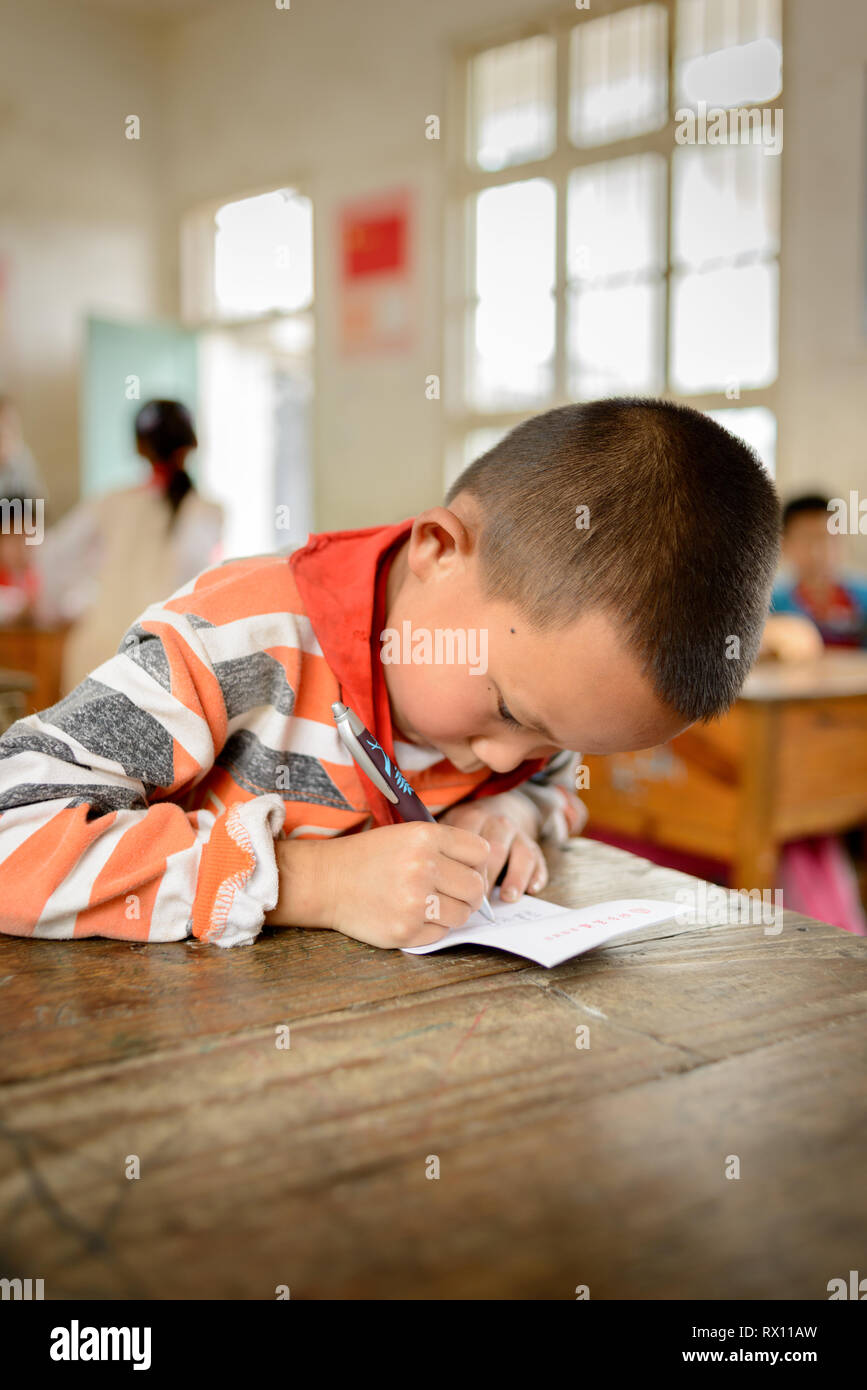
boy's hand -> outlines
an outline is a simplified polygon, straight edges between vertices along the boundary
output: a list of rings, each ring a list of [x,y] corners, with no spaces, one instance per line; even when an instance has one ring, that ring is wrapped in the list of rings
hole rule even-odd
[[[377,947],[405,947],[429,944],[441,939],[450,928],[462,926],[480,905],[486,889],[484,866],[492,848],[486,840],[464,828],[432,822],[408,822],[317,842],[296,840],[277,841],[276,850],[279,873],[279,898],[276,906],[264,919],[270,925],[326,926]]]
[[[533,802],[516,790],[460,804],[451,808],[440,817],[440,821],[472,831],[488,840],[492,846],[485,865],[489,883],[493,887],[502,868],[508,862],[508,868],[500,889],[501,897],[507,901],[516,899],[526,892],[539,892],[548,881],[547,864],[536,837],[539,826],[539,815]]]

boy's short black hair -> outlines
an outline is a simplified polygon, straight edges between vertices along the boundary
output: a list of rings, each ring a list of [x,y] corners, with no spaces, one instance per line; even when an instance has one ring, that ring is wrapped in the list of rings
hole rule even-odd
[[[812,493],[797,496],[790,499],[784,506],[782,516],[782,528],[785,533],[791,519],[795,516],[802,514],[823,513],[827,516],[830,499],[822,494]]]
[[[614,398],[557,408],[524,422],[462,472],[446,493],[446,507],[462,492],[480,504],[479,558],[486,599],[511,601],[540,631],[556,631],[571,624],[583,610],[600,609],[617,619],[661,700],[688,721],[706,720],[724,712],[733,703],[758,652],[779,552],[780,506],[774,485],[758,457],[747,445],[704,414],[687,406],[652,398]]]

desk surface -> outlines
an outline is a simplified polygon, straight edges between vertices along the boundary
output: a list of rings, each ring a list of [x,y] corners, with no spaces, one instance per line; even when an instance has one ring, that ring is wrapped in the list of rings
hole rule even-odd
[[[781,663],[773,661],[762,661],[756,664],[746,679],[740,698],[749,701],[774,701],[790,699],[829,698],[867,694],[867,651],[830,651],[815,660],[795,663]]]
[[[668,921],[549,971],[501,953],[467,947],[422,958],[378,950],[326,931],[268,930],[254,947],[228,950],[187,944],[0,942],[0,992],[4,1037],[0,1102],[0,1274],[44,1277],[46,1298],[273,1298],[276,1285],[290,1285],[292,1298],[571,1298],[582,1283],[598,1298],[827,1298],[827,1280],[863,1266],[867,1237],[867,1192],[864,1185],[867,941],[789,913],[779,936],[765,935],[762,926],[687,927]],[[589,840],[549,856],[554,873],[546,897],[576,906],[620,896],[666,897],[693,880]],[[275,1028],[291,1024],[291,1048],[275,1048]],[[123,1176],[132,1153],[141,1160],[140,1180]],[[578,1025],[590,1027],[590,1049],[574,1045]],[[724,1177],[729,1155],[740,1158],[740,1179]],[[425,1178],[429,1155],[439,1156],[441,1177]]]

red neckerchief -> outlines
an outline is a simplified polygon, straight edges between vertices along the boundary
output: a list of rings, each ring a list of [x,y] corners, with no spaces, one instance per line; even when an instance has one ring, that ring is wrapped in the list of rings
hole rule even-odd
[[[339,682],[341,698],[374,734],[390,759],[394,761],[393,732],[390,707],[380,657],[379,635],[384,625],[387,578],[393,556],[411,532],[414,517],[393,525],[310,535],[306,545],[287,557],[297,588],[327,665]],[[467,800],[497,794],[517,785],[545,767],[546,759],[526,760],[507,774],[492,773],[468,793]],[[378,824],[389,825],[396,820],[389,802],[358,769],[365,784],[371,813]]]

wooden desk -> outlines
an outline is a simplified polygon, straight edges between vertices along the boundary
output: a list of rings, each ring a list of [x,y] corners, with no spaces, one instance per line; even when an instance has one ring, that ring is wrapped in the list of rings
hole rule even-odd
[[[14,722],[28,713],[28,705],[30,696],[35,684],[34,677],[25,672],[0,668],[0,735]]]
[[[579,793],[588,807],[590,828],[611,830],[675,849],[713,857],[732,864],[734,886],[746,889],[774,888],[779,849],[786,840],[847,830],[867,822],[867,652],[835,653],[799,666],[760,665],[749,675],[742,697],[726,718],[709,725],[695,726],[662,748],[604,758],[588,757],[589,787]]]
[[[47,1298],[274,1299],[276,1285],[289,1284],[292,1299],[572,1298],[583,1283],[594,1299],[827,1299],[827,1281],[865,1266],[867,1193],[864,1185],[867,941],[789,914],[777,936],[753,926],[652,927],[549,971],[497,952],[467,947],[423,958],[378,950],[330,932],[270,929],[253,948],[0,940],[0,998],[4,1023],[0,1203],[4,1275],[43,1277]],[[580,840],[553,856],[549,898],[578,905],[616,896],[667,896],[695,881],[603,845]],[[291,1048],[275,1048],[275,1029],[291,1025]],[[139,1181],[123,1176],[131,1153],[142,1160]],[[729,1154],[740,1157],[740,1180],[723,1176]],[[590,1025],[590,1049],[576,1049],[577,1026]],[[442,1164],[439,1180],[425,1178],[431,1154]]]
[[[27,713],[33,713],[51,706],[60,699],[62,654],[67,628],[45,628],[24,625],[16,627],[0,628],[0,666],[26,672],[33,676],[34,682],[27,698]]]

